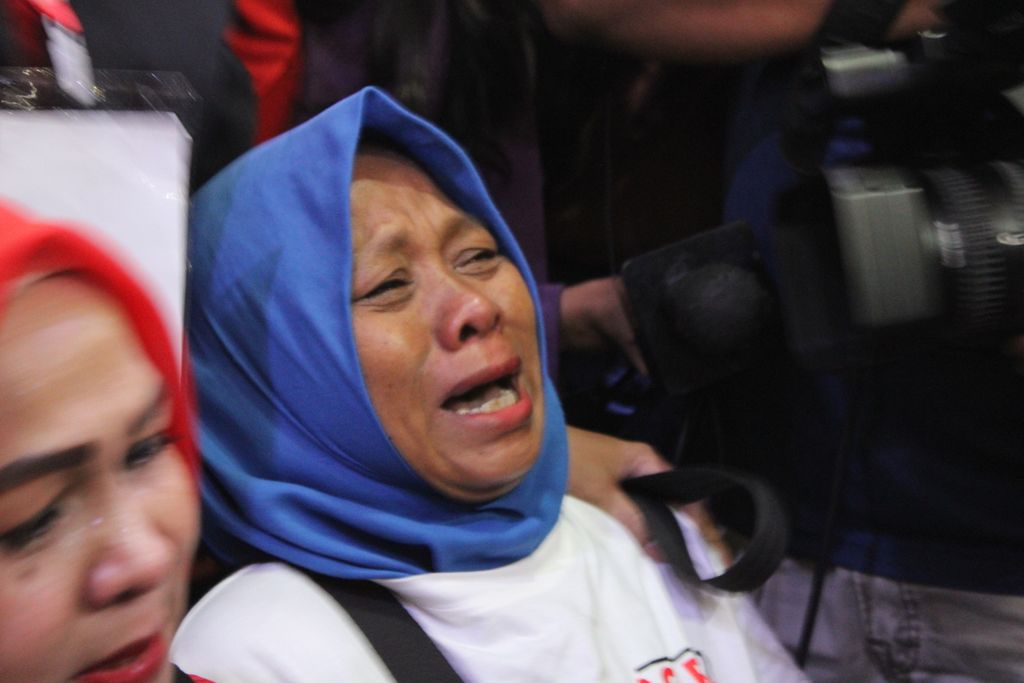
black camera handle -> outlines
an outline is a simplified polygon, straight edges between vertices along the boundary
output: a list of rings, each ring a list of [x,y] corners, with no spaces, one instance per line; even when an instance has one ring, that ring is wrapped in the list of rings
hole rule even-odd
[[[624,480],[621,485],[641,510],[652,537],[680,580],[686,583],[698,583],[729,592],[748,592],[759,588],[776,570],[784,557],[788,539],[788,521],[783,505],[772,487],[758,477],[745,472],[720,466],[705,465],[686,467]],[[746,548],[730,566],[716,576],[702,578],[698,575],[676,520],[666,503],[684,504],[696,502],[730,489],[739,489],[749,496],[755,512],[754,528]]]
[[[833,100],[822,58],[822,48],[853,44],[876,45],[883,43],[889,28],[908,0],[833,0],[813,40],[809,43],[790,89],[790,99],[781,123],[781,144],[784,157],[794,169],[803,174],[815,174],[819,171],[832,130],[833,114]]]
[[[873,382],[873,370],[869,367],[851,369],[845,380],[851,388],[848,397],[848,405],[834,462],[827,509],[818,557],[814,561],[810,591],[798,643],[793,656],[801,670],[806,667],[812,641],[826,576],[832,565],[831,558],[840,512],[840,503],[846,482],[845,476],[849,462],[860,450],[864,431],[865,407],[871,399],[870,394]]]

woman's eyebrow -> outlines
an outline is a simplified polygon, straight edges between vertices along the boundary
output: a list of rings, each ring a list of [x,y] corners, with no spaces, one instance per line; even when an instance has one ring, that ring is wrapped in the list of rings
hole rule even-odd
[[[361,261],[376,254],[387,254],[403,251],[410,241],[410,235],[408,230],[401,227],[389,226],[382,229],[378,229],[370,240],[359,249],[354,251],[354,272]],[[468,214],[460,212],[457,216],[453,216],[444,222],[441,228],[440,243],[445,246],[467,232],[481,231],[490,234],[490,232],[479,220]]]
[[[136,434],[143,429],[150,420],[154,418],[163,407],[168,395],[166,383],[162,382],[156,392],[154,396],[142,411],[129,423],[127,435],[131,436]]]
[[[83,464],[97,450],[93,444],[81,444],[53,452],[21,457],[0,468],[0,492],[8,490],[32,480],[58,471],[75,468]],[[138,433],[163,407],[168,395],[166,383],[162,383],[145,408],[129,423],[128,436]]]
[[[452,217],[445,226],[442,238],[442,242],[447,243],[459,237],[465,233],[471,232],[480,231],[490,234],[490,231],[478,220],[472,216],[466,213],[460,212],[458,216]]]
[[[58,471],[75,468],[83,464],[95,451],[95,447],[87,443],[48,453],[22,457],[0,468],[0,492],[8,490],[30,481]]]

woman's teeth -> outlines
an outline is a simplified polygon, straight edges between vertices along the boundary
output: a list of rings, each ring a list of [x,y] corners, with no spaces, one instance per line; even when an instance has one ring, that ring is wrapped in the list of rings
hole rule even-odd
[[[486,397],[484,401],[477,405],[470,405],[458,407],[455,412],[460,415],[467,415],[489,413],[502,409],[515,404],[518,400],[518,394],[514,389],[501,387],[492,392],[490,389],[487,394],[497,393],[494,396]]]
[[[511,376],[472,389],[459,396],[446,401],[445,408],[461,415],[469,415],[489,413],[494,412],[515,404],[519,399],[519,393]]]

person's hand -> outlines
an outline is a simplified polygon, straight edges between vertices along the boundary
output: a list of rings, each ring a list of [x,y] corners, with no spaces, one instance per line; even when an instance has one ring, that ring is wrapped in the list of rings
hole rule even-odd
[[[569,426],[568,430],[570,470],[569,475],[569,493],[600,508],[623,524],[638,540],[648,553],[657,560],[663,559],[650,538],[643,514],[621,487],[619,482],[628,478],[652,474],[671,469],[670,465],[647,443],[623,440],[614,437]],[[725,564],[730,564],[732,555],[710,513],[702,501],[682,506],[681,510],[694,520],[706,542],[716,548]]]
[[[570,468],[569,473],[569,493],[600,508],[621,522],[645,546],[648,541],[648,533],[642,513],[619,485],[620,481],[627,478],[652,474],[670,469],[670,465],[647,443],[624,440],[595,432],[568,426]]]
[[[899,40],[907,38],[921,31],[938,29],[945,24],[946,20],[942,12],[942,0],[908,0],[904,5],[890,27],[887,36],[888,40]]]
[[[617,347],[623,351],[629,360],[640,372],[647,374],[647,369],[636,341],[634,330],[626,309],[624,289],[620,277],[614,276],[587,281],[567,287],[562,292],[560,304],[560,334],[561,344],[564,348],[580,350],[605,350]]]

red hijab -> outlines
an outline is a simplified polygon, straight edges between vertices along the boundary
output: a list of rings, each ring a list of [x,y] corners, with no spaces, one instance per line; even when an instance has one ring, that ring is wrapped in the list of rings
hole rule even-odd
[[[69,272],[98,287],[118,303],[128,318],[144,351],[165,382],[172,402],[172,433],[181,437],[177,445],[195,479],[198,475],[198,461],[192,429],[192,408],[191,393],[182,381],[183,373],[179,372],[170,337],[161,317],[148,295],[127,270],[104,251],[75,231],[56,224],[34,221],[18,213],[10,206],[0,202],[0,318],[2,318],[13,288],[23,277],[35,273]]]

